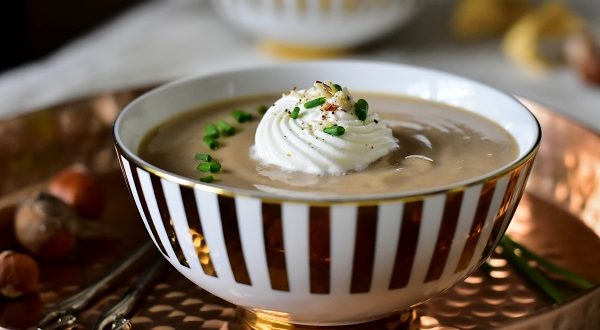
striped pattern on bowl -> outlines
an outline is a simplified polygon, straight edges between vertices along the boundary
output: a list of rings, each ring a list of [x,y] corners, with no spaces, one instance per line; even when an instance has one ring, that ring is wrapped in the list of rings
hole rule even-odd
[[[367,1],[357,0],[212,0],[213,5],[217,12],[228,22],[243,32],[252,34],[263,40],[275,41],[282,44],[330,49],[350,48],[374,39],[405,23],[414,16],[425,0],[371,0]]]
[[[537,149],[533,151],[519,163],[498,176],[472,185],[445,192],[394,200],[370,201],[351,204],[333,202],[316,204],[222,194],[178,184],[165,173],[158,173],[131,159],[117,146],[121,166],[133,198],[146,227],[156,246],[175,268],[199,286],[237,305],[286,313],[288,319],[302,323],[363,321],[410,306],[446,289],[466,276],[488,257],[508,226],[523,192]]]

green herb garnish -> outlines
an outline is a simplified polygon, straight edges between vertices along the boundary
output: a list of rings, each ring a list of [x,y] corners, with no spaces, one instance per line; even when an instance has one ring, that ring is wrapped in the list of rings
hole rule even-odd
[[[197,170],[202,172],[206,172],[217,173],[221,170],[221,164],[215,161],[213,162],[208,162],[202,163],[197,166]]]
[[[366,100],[362,99],[359,99],[355,104],[355,114],[359,120],[363,121],[366,120],[369,106]]]
[[[235,110],[232,112],[232,116],[238,123],[242,123],[247,122],[252,120],[253,118],[251,114],[246,112],[242,110]]]
[[[198,160],[207,162],[211,162],[212,161],[212,157],[208,154],[204,153],[199,153],[195,154],[195,159]]]
[[[342,91],[343,88],[338,84],[333,84],[334,87],[336,91]]]
[[[502,252],[502,256],[504,256],[508,262],[524,275],[555,302],[560,303],[564,302],[565,298],[564,294],[559,289],[555,287],[549,279],[542,275],[542,273],[530,266],[527,260],[517,255],[515,252],[516,247],[503,238],[499,243],[503,247]]]
[[[326,98],[324,97],[320,97],[309,101],[304,104],[304,107],[307,109],[316,107],[321,105],[325,103],[326,102]]]
[[[260,115],[264,115],[267,111],[268,110],[268,106],[264,105],[260,105],[257,109],[257,111]]]
[[[300,108],[299,107],[295,107],[291,113],[290,116],[293,119],[297,119],[300,111]]]
[[[217,127],[213,124],[210,124],[206,126],[204,132],[204,136],[207,137],[207,136],[211,137],[215,139],[219,138],[219,131]]]
[[[324,129],[323,128],[323,132],[333,136],[340,136],[344,134],[345,132],[345,128],[341,126],[333,125],[335,126],[328,127]]]
[[[211,136],[205,136],[203,139],[204,143],[212,150],[214,150],[218,149],[219,145],[218,141],[214,138]]]
[[[199,179],[201,181],[206,183],[210,183],[214,181],[214,177],[211,175],[207,175],[209,176],[205,176]]]
[[[511,249],[516,250],[516,249],[520,250],[522,256],[536,262],[538,266],[550,272],[561,276],[568,281],[585,290],[589,289],[595,286],[595,284],[584,278],[568,270],[553,263],[538,255],[519,243],[518,243],[511,239],[508,235],[504,235],[501,240],[502,246]]]
[[[223,120],[219,120],[216,125],[221,133],[228,136],[235,134],[235,128],[233,127]]]

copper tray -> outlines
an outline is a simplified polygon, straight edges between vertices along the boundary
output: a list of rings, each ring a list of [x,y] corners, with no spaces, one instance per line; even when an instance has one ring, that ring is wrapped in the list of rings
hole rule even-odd
[[[113,119],[123,106],[144,90],[136,90],[102,95],[0,121],[0,232],[13,211],[11,205],[29,191],[43,185],[43,181],[62,168],[76,162],[84,163],[101,175],[110,199],[102,221],[109,228],[119,228],[105,238],[81,242],[76,254],[69,259],[56,263],[42,263],[42,283],[39,292],[16,300],[0,299],[0,327],[20,329],[33,326],[42,314],[43,308],[75,292],[108,269],[112,263],[129,254],[148,237],[126,190],[113,152],[111,130]],[[509,229],[515,239],[552,261],[600,284],[600,168],[600,135],[557,115],[540,105],[526,102],[539,118],[544,130],[543,143],[524,198]],[[600,329],[600,286],[584,292],[562,285],[571,298],[564,304],[554,304],[517,273],[497,254],[490,261],[494,267],[491,273],[477,272],[441,296],[430,300],[415,309],[412,324],[416,329],[455,328]],[[240,328],[235,316],[235,307],[198,288],[170,267],[137,308],[132,320],[134,329],[229,329]],[[100,300],[80,317],[82,328],[90,328],[102,310],[123,293],[129,281],[123,281],[122,287]]]

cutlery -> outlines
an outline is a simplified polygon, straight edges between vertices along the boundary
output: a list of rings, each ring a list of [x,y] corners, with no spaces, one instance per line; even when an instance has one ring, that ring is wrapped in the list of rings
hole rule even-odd
[[[81,291],[69,297],[53,306],[47,313],[37,326],[37,330],[73,329],[77,320],[76,314],[81,311],[90,304],[90,302],[108,289],[111,282],[122,275],[149,251],[152,245],[150,241],[142,246],[131,255],[120,262],[97,281],[91,284]]]

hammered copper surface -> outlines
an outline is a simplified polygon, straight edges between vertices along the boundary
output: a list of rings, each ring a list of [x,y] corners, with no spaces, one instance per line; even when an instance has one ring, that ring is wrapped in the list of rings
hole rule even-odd
[[[81,242],[76,254],[70,259],[51,264],[42,263],[42,283],[39,294],[15,300],[0,300],[0,328],[26,328],[36,323],[43,308],[76,291],[107,270],[114,261],[131,252],[143,241],[148,239],[126,190],[114,156],[111,132],[112,122],[118,110],[141,91],[134,91],[101,96],[17,117],[0,122],[0,195],[0,214],[3,219],[9,218],[12,210],[9,204],[31,185],[41,182],[63,167],[75,162],[85,163],[102,175],[102,179],[111,199],[102,221],[108,230],[105,238]],[[514,238],[550,260],[592,280],[600,282],[600,197],[600,136],[535,105],[531,104],[544,129],[543,143],[524,198],[509,229]],[[444,294],[417,307],[413,327],[419,329],[503,327],[535,322],[541,328],[571,328],[575,326],[592,329],[600,328],[600,287],[585,293],[558,281],[574,300],[562,305],[555,306],[520,276],[497,253],[489,261],[493,267],[489,274],[480,270]],[[132,320],[135,329],[239,329],[234,306],[215,297],[194,285],[170,267],[138,306]],[[101,299],[81,316],[81,329],[90,328],[102,309],[118,299],[133,278],[133,274],[112,293]],[[568,311],[574,305],[578,312]]]

